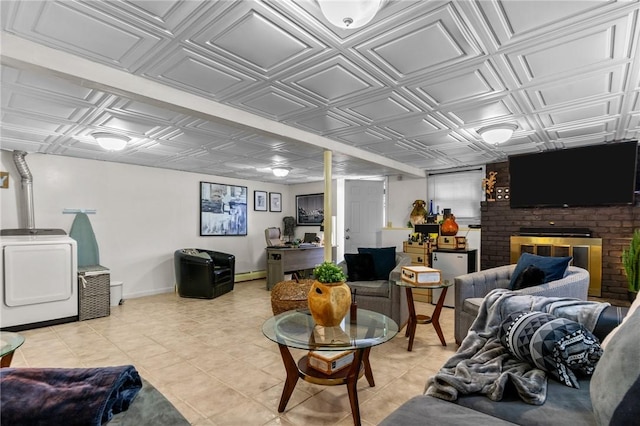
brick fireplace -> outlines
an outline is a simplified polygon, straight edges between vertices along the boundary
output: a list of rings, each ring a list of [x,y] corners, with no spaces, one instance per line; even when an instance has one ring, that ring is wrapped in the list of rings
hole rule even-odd
[[[634,230],[640,227],[640,207],[634,206],[555,208],[525,208],[511,209],[508,201],[483,201],[481,205],[481,270],[510,263],[510,237],[518,234],[521,227],[560,228],[587,228],[591,230],[593,238],[602,238],[602,275],[601,294],[603,298],[627,300],[627,283],[621,260],[622,250],[627,247]],[[509,188],[508,162],[486,164],[486,173],[493,171],[497,172],[495,188]],[[597,196],[598,189],[594,188],[594,196]]]

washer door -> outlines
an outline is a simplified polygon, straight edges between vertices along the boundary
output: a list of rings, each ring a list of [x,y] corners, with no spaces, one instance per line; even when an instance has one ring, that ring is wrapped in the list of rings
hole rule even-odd
[[[57,243],[56,244],[16,245],[5,246],[3,251],[4,273],[4,301],[6,305],[12,307],[67,300],[73,296],[73,285],[78,276],[73,276],[72,244]]]

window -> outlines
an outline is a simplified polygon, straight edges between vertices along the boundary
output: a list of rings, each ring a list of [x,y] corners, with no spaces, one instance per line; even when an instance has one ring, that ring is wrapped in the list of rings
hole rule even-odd
[[[456,218],[457,224],[471,224],[480,223],[481,212],[480,211],[480,204],[483,195],[482,182],[484,175],[484,168],[481,169],[457,172],[429,173],[427,180],[427,193],[428,197],[427,204],[433,199],[433,204],[434,212],[442,214],[444,208],[448,208]]]

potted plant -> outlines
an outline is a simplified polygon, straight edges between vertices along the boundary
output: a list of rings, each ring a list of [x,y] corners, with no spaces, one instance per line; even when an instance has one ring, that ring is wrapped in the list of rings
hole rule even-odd
[[[308,299],[309,309],[313,318],[317,325],[331,327],[339,325],[349,310],[351,303],[351,294],[349,286],[345,282],[347,278],[342,269],[333,262],[326,261],[314,268],[313,272],[315,280],[309,292]]]
[[[629,245],[628,249],[623,250],[622,255],[622,260],[628,282],[628,293],[629,299],[632,303],[634,301],[640,288],[640,229],[636,229]]]

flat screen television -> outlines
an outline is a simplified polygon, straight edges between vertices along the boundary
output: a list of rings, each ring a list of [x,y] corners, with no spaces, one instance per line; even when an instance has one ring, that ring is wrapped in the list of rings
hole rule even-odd
[[[509,157],[510,188],[510,207],[515,208],[538,207],[562,207],[628,205],[633,204],[636,190],[637,160],[638,154],[637,141],[627,141],[576,148],[548,151],[539,153],[514,155]]]

